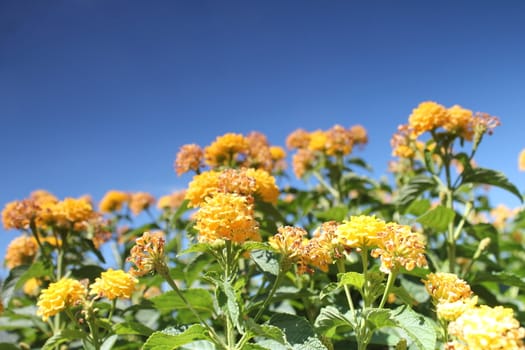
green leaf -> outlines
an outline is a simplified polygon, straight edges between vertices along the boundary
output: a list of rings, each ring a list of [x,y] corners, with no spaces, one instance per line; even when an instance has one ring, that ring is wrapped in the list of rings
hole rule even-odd
[[[349,285],[350,285],[357,288],[358,290],[362,290],[363,287],[365,282],[363,273],[351,272],[345,272],[347,273],[338,274],[339,284],[340,286]]]
[[[30,265],[22,265],[14,268],[9,271],[9,274],[5,280],[2,286],[2,293],[3,301],[6,306],[16,290],[18,290],[22,288],[25,282],[32,278],[37,278],[49,276],[53,276],[53,272],[51,268],[46,267],[44,263],[40,261],[37,261]]]
[[[103,268],[97,265],[84,265],[77,269],[73,269],[72,272],[72,276],[77,279],[81,280],[86,278],[93,282],[97,277],[100,277],[100,274],[105,271]]]
[[[422,315],[417,313],[407,306],[402,306],[391,311],[391,318],[396,324],[400,328],[406,333],[416,346],[421,350],[436,349],[436,342],[437,334],[433,323],[427,318]]]
[[[183,330],[173,328],[167,329],[161,332],[154,332],[147,340],[143,346],[142,350],[171,350],[179,348],[179,347],[197,340],[211,340],[207,335],[207,331],[203,325],[195,324]]]
[[[210,317],[214,310],[212,296],[208,290],[202,289],[189,289],[181,291],[186,300],[192,307],[196,311],[200,314],[202,318],[206,318]],[[189,307],[175,291],[169,291],[158,296],[156,296],[150,299],[154,307],[163,314],[168,314],[173,312],[190,311]]]
[[[196,244],[192,244],[190,247],[183,251],[179,254],[180,256],[183,255],[190,253],[201,253],[206,252],[210,250],[210,244],[208,243],[194,243]]]
[[[267,250],[256,250],[251,252],[252,258],[259,268],[264,272],[266,272],[276,276],[278,275],[280,268],[279,261],[276,254],[271,251]]]
[[[66,329],[59,332],[48,339],[43,346],[41,350],[52,350],[56,348],[60,345],[74,340],[81,340],[86,338],[87,334],[84,332],[77,330],[70,330]]]
[[[422,215],[430,209],[431,205],[429,200],[427,199],[419,199],[421,200],[416,200],[412,202],[406,210],[407,213],[417,216],[421,216]]]
[[[15,345],[10,343],[6,343],[2,342],[1,344],[0,342],[0,349],[5,350],[20,350],[20,348],[16,346]]]
[[[110,336],[101,344],[100,350],[109,350],[113,349],[113,347],[118,338],[118,335],[115,334]]]
[[[154,330],[146,326],[141,323],[133,321],[126,321],[128,322],[117,323],[114,327],[114,332],[119,335],[137,335],[150,336],[154,331]]]
[[[316,330],[320,333],[328,337],[332,337],[336,334],[338,327],[346,327],[352,329],[356,328],[350,319],[349,319],[336,308],[332,306],[327,306],[322,308],[318,316],[315,321],[314,326]]]
[[[225,311],[227,315],[233,322],[238,331],[242,333],[242,329],[239,321],[240,315],[240,311],[235,291],[231,284],[223,281],[219,281],[218,285],[219,287],[219,291],[217,299],[220,307]]]
[[[321,220],[328,221],[332,220],[340,222],[341,221],[347,216],[349,210],[347,206],[343,205],[338,205],[340,206],[333,206],[326,210],[315,214],[317,218]]]
[[[389,327],[396,326],[396,324],[391,318],[391,309],[386,309],[370,308],[365,310],[364,316],[366,319],[369,329],[373,330],[378,329],[384,327]]]
[[[411,203],[425,191],[432,188],[436,186],[436,183],[434,179],[423,175],[419,175],[414,177],[405,185],[401,188],[394,202],[398,207],[404,208]]]
[[[462,174],[462,180],[461,184],[471,183],[476,184],[486,184],[498,187],[508,191],[517,196],[523,203],[523,198],[518,188],[512,183],[508,179],[502,172],[484,168],[467,168]]]
[[[271,318],[268,323],[283,330],[286,337],[287,342],[291,345],[294,350],[304,349],[319,350],[326,350],[326,348],[316,336],[312,327],[305,318],[296,316],[291,314],[274,314]]]
[[[424,214],[418,217],[416,221],[427,227],[439,232],[447,231],[449,223],[453,222],[455,216],[455,212],[451,209],[441,205],[439,205],[434,208],[428,211]]]
[[[525,291],[525,278],[508,272],[487,272],[484,271],[476,273],[474,280],[470,283],[473,285],[485,282],[496,282],[508,286],[514,286],[519,288]]]

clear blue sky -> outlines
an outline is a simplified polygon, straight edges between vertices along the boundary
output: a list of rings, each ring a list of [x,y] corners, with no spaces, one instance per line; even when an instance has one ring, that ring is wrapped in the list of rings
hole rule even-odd
[[[479,164],[503,171],[524,191],[525,173],[517,172],[517,154],[524,147],[525,77],[525,1],[269,1],[203,1],[59,0],[53,1],[1,0],[0,5],[0,117],[2,122],[0,141],[0,204],[23,198],[36,189],[46,189],[61,197],[91,194],[97,202],[108,189],[143,190],[159,196],[186,185],[189,178],[176,176],[171,166],[178,148],[185,143],[209,144],[216,136],[229,132],[247,133],[254,130],[265,133],[272,144],[283,145],[287,135],[297,128],[313,129],[362,124],[369,130],[370,143],[362,154],[375,168],[374,177],[385,173],[390,154],[389,140],[398,125],[406,122],[411,110],[424,100],[433,100],[448,106],[455,104],[499,116],[503,124],[481,146]],[[18,234],[1,231],[0,257],[5,250],[5,244]],[[520,205],[517,200],[509,196],[508,206]]]

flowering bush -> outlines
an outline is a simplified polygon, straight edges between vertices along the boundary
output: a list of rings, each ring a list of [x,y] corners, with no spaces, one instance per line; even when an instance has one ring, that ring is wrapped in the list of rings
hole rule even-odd
[[[501,172],[476,166],[475,158],[483,139],[499,125],[499,119],[484,113],[476,113],[459,106],[446,107],[431,101],[421,103],[392,137],[392,181],[372,179],[367,162],[353,153],[368,143],[367,131],[359,124],[349,128],[337,125],[328,130],[294,130],[286,140],[296,181],[287,181],[285,148],[272,145],[258,131],[246,135],[230,133],[217,137],[209,146],[182,145],[173,164],[176,174],[194,173],[186,190],[156,198],[145,192],[108,191],[96,207],[89,197],[60,199],[42,189],[6,205],[2,213],[3,227],[22,232],[8,246],[4,261],[10,275],[1,283],[0,349],[223,349],[227,350],[298,349],[524,349],[525,257],[523,251],[524,212],[491,204],[487,187],[496,185],[522,199],[521,193]],[[520,154],[519,166],[525,168],[524,153]]]

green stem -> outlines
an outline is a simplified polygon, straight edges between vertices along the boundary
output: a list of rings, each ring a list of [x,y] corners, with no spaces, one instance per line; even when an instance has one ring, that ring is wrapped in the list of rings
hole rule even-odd
[[[346,295],[347,302],[351,311],[353,318],[356,319],[356,313],[355,309],[351,295],[349,286],[345,284],[343,287]],[[338,259],[337,262],[337,266],[339,273],[345,273],[345,269],[344,260],[342,259]]]
[[[326,188],[334,197],[335,203],[336,205],[340,203],[340,196],[339,192],[335,189],[323,179],[323,177],[316,171],[312,171],[313,174],[322,186]]]
[[[386,286],[382,298],[380,302],[379,308],[383,308],[385,304],[391,289],[394,284],[396,277],[397,273],[395,271],[391,271],[391,272],[388,277]]]
[[[370,306],[369,296],[369,292],[367,284],[368,282],[367,274],[368,268],[368,249],[365,245],[365,247],[363,247],[361,252],[363,271],[364,282],[363,289],[363,309],[365,309]]]
[[[257,322],[264,313],[275,293],[282,280],[284,274],[282,270],[281,268],[273,284],[271,289],[260,308],[258,312],[254,318],[254,322]]]

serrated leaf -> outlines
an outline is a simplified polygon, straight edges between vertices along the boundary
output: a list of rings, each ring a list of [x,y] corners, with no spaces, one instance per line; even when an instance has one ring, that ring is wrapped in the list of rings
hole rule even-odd
[[[282,329],[286,337],[286,341],[291,345],[294,350],[304,349],[319,350],[326,350],[326,347],[316,338],[314,330],[305,318],[289,314],[274,314],[268,322],[269,324]]]
[[[320,333],[325,335],[328,337],[332,337],[336,332],[338,327],[348,327],[353,330],[355,327],[351,320],[349,319],[336,308],[332,306],[327,306],[322,308],[318,316],[315,321],[314,326],[316,330]]]
[[[118,323],[114,326],[114,330],[115,334],[122,335],[139,335],[148,336],[152,334],[154,330],[146,326],[141,323],[133,321],[128,321],[126,322]]]
[[[256,250],[251,252],[252,258],[258,267],[264,272],[266,272],[276,276],[278,275],[280,268],[279,260],[276,254],[271,251],[265,250]]]
[[[447,231],[449,223],[453,222],[455,216],[455,212],[451,209],[441,205],[439,205],[434,208],[428,211],[424,214],[418,217],[416,221],[427,227],[439,232]]]
[[[217,298],[220,307],[224,310],[239,332],[243,332],[239,321],[240,313],[239,305],[238,305],[235,291],[233,287],[228,283],[220,280],[218,285],[221,293],[217,293],[220,295]]]
[[[435,180],[427,176],[419,175],[414,177],[405,185],[401,188],[394,202],[398,207],[404,208],[411,203],[420,196],[423,192],[436,186]]]
[[[498,187],[503,189],[517,196],[523,204],[523,198],[518,188],[512,183],[508,179],[502,172],[484,168],[467,168],[462,174],[462,180],[461,184],[469,183],[478,184],[486,184]]]
[[[400,328],[405,332],[416,346],[421,350],[436,349],[436,342],[437,334],[434,326],[429,319],[420,314],[417,313],[407,306],[402,306],[391,311],[391,318],[396,324]]]
[[[391,318],[391,309],[385,309],[371,308],[366,310],[364,316],[366,319],[369,329],[373,330],[378,329],[384,327],[389,327],[396,326],[396,324]]]
[[[206,329],[201,325],[195,324],[184,330],[171,329],[160,332],[154,332],[146,341],[142,348],[144,350],[171,350],[179,348],[179,347],[197,340],[209,340]]]
[[[363,288],[365,282],[363,273],[351,272],[345,272],[347,273],[338,274],[339,284],[340,286],[349,285],[350,285],[360,290]]]

